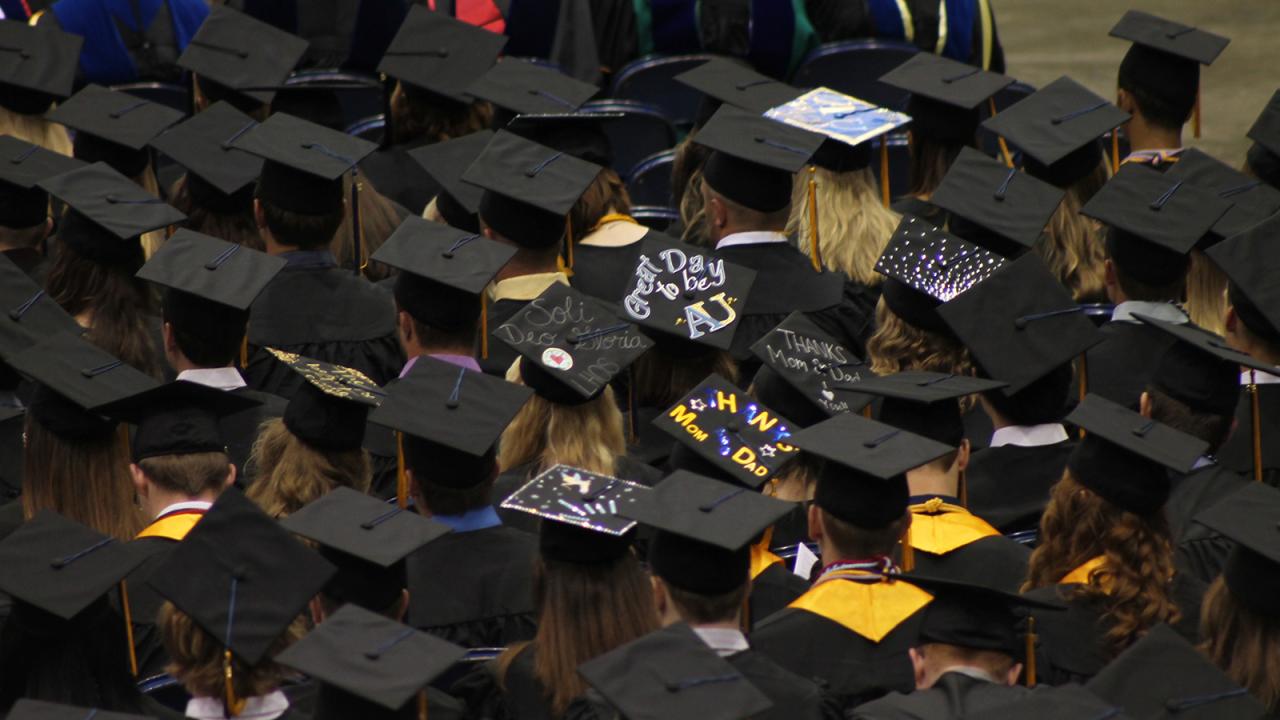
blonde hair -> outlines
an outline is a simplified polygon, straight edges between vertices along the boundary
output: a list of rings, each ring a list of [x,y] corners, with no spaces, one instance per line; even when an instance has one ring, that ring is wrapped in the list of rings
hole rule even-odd
[[[1069,190],[1051,218],[1045,233],[1035,245],[1035,249],[1050,270],[1071,293],[1075,302],[1102,302],[1105,298],[1105,266],[1106,254],[1102,227],[1095,221],[1078,213],[1083,203],[1074,191]]]
[[[1201,250],[1193,250],[1190,256],[1190,265],[1186,280],[1186,309],[1192,321],[1197,325],[1220,335],[1225,334],[1225,316],[1227,305],[1228,277]]]
[[[134,489],[129,469],[130,453],[124,425],[106,438],[71,441],[62,439],[28,414],[25,421],[25,440],[21,503],[24,518],[29,519],[46,508],[122,542],[132,540],[144,526],[144,520],[134,501]]]
[[[363,275],[373,282],[390,276],[391,270],[389,266],[368,259],[385,242],[398,227],[402,218],[394,203],[375,188],[370,178],[362,176],[359,180],[360,188],[358,197],[361,240],[360,257],[356,259],[352,233],[353,213],[346,213],[330,244],[330,249],[340,267],[353,268],[358,265],[364,265]],[[343,198],[351,198],[352,173],[343,175]]]
[[[919,328],[905,321],[890,309],[882,295],[876,307],[876,331],[868,341],[867,348],[872,372],[879,376],[907,371],[928,371],[959,375],[972,375],[972,363],[967,349],[957,341],[944,335]]]
[[[501,472],[533,462],[539,470],[558,464],[566,464],[593,472],[610,475],[615,472],[615,460],[626,452],[623,417],[616,404],[612,388],[607,386],[600,395],[584,404],[573,406],[556,404],[535,394],[510,423],[501,438],[498,462]],[[507,380],[522,384],[517,362],[507,373]]]
[[[901,219],[899,214],[883,206],[876,177],[869,168],[839,174],[820,167],[813,174],[816,184],[819,250],[823,265],[828,269],[843,272],[853,280],[867,286],[878,286],[882,278],[873,268]],[[797,238],[801,248],[808,254],[810,233],[808,191],[810,172],[803,171],[796,174],[793,189],[790,217],[786,227],[787,234]]]
[[[168,239],[168,232],[166,228],[143,233],[140,239],[146,258],[150,258]],[[153,163],[148,163],[142,174],[133,180],[154,197],[161,197],[159,186]]]
[[[22,140],[69,157],[73,156],[73,145],[66,128],[60,124],[46,120],[42,115],[27,115],[0,108],[0,135],[7,134]]]
[[[325,451],[309,446],[291,432],[280,418],[272,418],[263,423],[252,449],[249,464],[256,468],[256,478],[246,494],[269,515],[277,519],[287,516],[339,486],[345,486],[367,493],[371,482],[371,463],[364,449],[345,451]]]

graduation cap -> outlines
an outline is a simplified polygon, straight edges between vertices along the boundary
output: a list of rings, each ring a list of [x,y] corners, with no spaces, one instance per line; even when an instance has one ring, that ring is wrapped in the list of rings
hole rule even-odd
[[[797,452],[790,439],[794,428],[790,422],[714,372],[670,408],[653,420],[653,424],[711,463],[727,478],[753,489],[761,486]]]
[[[661,239],[653,232],[641,239],[635,268],[623,292],[621,305],[627,319],[660,334],[723,350],[729,349],[738,326],[747,296],[755,278],[755,271],[719,258],[696,246]]]
[[[601,170],[599,166],[527,140],[509,131],[499,130],[480,155],[462,175],[462,181],[484,190],[479,207],[479,213],[485,224],[519,246],[538,249],[550,247],[561,240],[568,226],[566,216],[582,195],[595,180]]]
[[[140,174],[151,160],[146,145],[164,130],[184,118],[183,112],[116,90],[91,83],[45,115],[47,119],[75,130],[75,156],[87,162],[105,162],[122,173],[131,177]]]
[[[14,704],[6,717],[12,720],[83,720],[88,717],[97,720],[147,720],[148,716],[107,711],[96,708],[87,708],[24,698]]]
[[[967,720],[1128,720],[1129,716],[1076,683],[1055,686],[1038,685],[1031,692],[1021,695],[1016,699],[987,708],[977,709],[966,714]]]
[[[1212,225],[1212,234],[1219,239],[1230,237],[1246,230],[1280,211],[1280,190],[1247,175],[1195,148],[1188,148],[1179,155],[1178,162],[1169,169],[1166,175],[1189,183],[1195,186],[1215,193],[1232,204],[1225,214]]]
[[[1280,375],[1280,367],[1255,359],[1247,353],[1230,347],[1224,338],[1191,323],[1174,324],[1135,313],[1135,318],[1168,334],[1177,340],[1160,358],[1150,381],[1151,386],[1188,406],[1195,412],[1203,412],[1223,416],[1233,416],[1241,391],[1239,370],[1242,366]]]
[[[966,376],[920,371],[910,371],[883,376],[865,378],[858,386],[860,392],[884,398],[880,410],[879,418],[881,422],[954,447],[958,446],[965,437],[959,402],[964,397],[1003,388],[1004,382]]]
[[[1064,76],[983,122],[981,126],[1003,137],[1018,147],[1026,156],[1024,167],[1028,173],[1065,189],[1096,169],[1103,156],[1097,142],[1099,138],[1128,121],[1130,115],[1069,78]]]
[[[617,316],[609,304],[560,283],[554,283],[492,333],[520,355],[520,371],[523,382],[543,398],[557,404],[578,405],[596,398],[612,380],[654,344],[633,325]]]
[[[1232,595],[1253,612],[1269,617],[1276,617],[1280,612],[1275,601],[1280,575],[1280,535],[1277,531],[1277,523],[1280,519],[1280,491],[1263,483],[1255,482],[1246,485],[1197,514],[1195,521],[1233,540],[1236,544],[1228,557],[1223,573],[1224,580]]]
[[[333,705],[337,700],[345,710],[344,717],[380,717],[403,707],[430,682],[464,658],[466,649],[357,606],[347,605],[327,618],[306,636],[276,657],[278,663],[302,672],[321,683],[317,701],[317,713],[338,716]]]
[[[1120,509],[1140,515],[1146,515],[1160,510],[1168,498],[1170,487],[1169,471],[1187,473],[1208,448],[1208,443],[1141,415],[1101,396],[1088,394],[1064,420],[1088,432],[1070,455],[1067,465],[1074,479]]]
[[[722,595],[742,586],[748,581],[750,568],[750,544],[762,533],[795,508],[794,504],[769,497],[740,486],[733,485],[685,471],[677,471],[622,511],[628,517],[657,530],[650,543],[649,562],[653,573],[673,586],[686,591],[709,596]]]
[[[466,92],[516,114],[559,113],[575,111],[599,91],[597,87],[554,70],[520,59],[508,57],[497,62],[466,88]]]
[[[823,135],[824,139],[812,158],[813,164],[833,172],[842,173],[863,169],[870,165],[872,156],[869,142],[910,122],[912,117],[827,88],[818,88],[766,112],[764,116],[805,130]],[[882,172],[880,179],[882,184],[887,183],[887,176]],[[887,153],[887,145],[881,142],[882,152]]]
[[[909,495],[905,473],[952,452],[954,447],[851,413],[845,413],[797,432],[788,440],[792,445],[826,461],[816,485],[814,503],[833,515],[859,527],[873,529],[883,528],[902,517],[907,510]]]
[[[890,310],[912,325],[930,331],[946,333],[947,329],[937,314],[937,307],[980,284],[1005,265],[1005,260],[992,252],[938,229],[926,221],[908,214],[903,217],[877,262],[875,270],[886,278],[882,285],[883,297]]]
[[[30,228],[45,223],[49,217],[50,210],[47,192],[38,186],[39,181],[85,166],[83,162],[43,148],[9,135],[2,135],[0,139],[0,226],[16,229]],[[0,52],[0,63],[3,56]]]
[[[333,566],[301,543],[235,488],[227,488],[182,542],[177,544],[146,581],[157,593],[193,619],[195,623],[229,652],[226,662],[229,674],[231,654],[250,666],[258,665],[285,630],[335,573]]]
[[[1254,146],[1250,148],[1247,155],[1249,168],[1258,176],[1266,179],[1273,186],[1280,186],[1277,182],[1280,178],[1280,139],[1280,90],[1276,90],[1247,133],[1247,137],[1254,141]]]
[[[62,333],[78,336],[83,330],[77,322],[13,261],[0,255],[0,357],[5,359],[35,344],[42,338]]]
[[[768,213],[780,211],[790,205],[792,190],[792,174],[806,165],[823,142],[824,136],[730,106],[722,106],[696,135],[693,141],[713,151],[703,167],[703,180],[712,190],[745,207],[760,212]]]
[[[627,720],[734,720],[757,716],[772,707],[771,701],[731,664],[715,652],[686,624],[678,623],[644,636],[580,665],[579,674]]]
[[[912,130],[924,136],[969,143],[973,141],[979,119],[979,106],[990,99],[998,92],[1014,82],[1013,78],[978,68],[971,65],[930,53],[918,53],[878,79],[881,82],[911,93],[907,111],[912,120]]]
[[[902,578],[935,596],[926,609],[920,629],[920,642],[951,645],[973,650],[987,650],[1019,657],[1021,648],[1019,628],[1030,611],[1040,610],[1059,611],[1066,609],[1066,604],[1052,600],[1040,600],[1008,592],[981,582],[966,581],[945,577],[910,574]]]
[[[814,422],[804,422],[805,427],[820,419],[842,413],[860,411],[871,399],[853,389],[864,379],[872,376],[866,363],[851,350],[820,329],[802,312],[794,312],[750,347],[754,355],[762,361],[763,367],[753,382],[757,397],[776,408],[797,423],[811,417]],[[792,389],[793,393],[772,389],[772,379],[766,381],[771,390],[762,389],[763,368],[767,368]],[[778,400],[783,400],[786,406],[780,405]]]
[[[254,300],[286,264],[284,259],[186,229],[179,229],[137,272],[137,277],[171,289],[193,295],[205,301],[239,311],[247,311]]]
[[[467,89],[493,66],[509,38],[424,7],[411,6],[376,70],[400,80],[406,85],[458,103],[467,104],[474,99]]]
[[[987,376],[1008,383],[1003,394],[1014,395],[1104,340],[1104,336],[1082,313],[1068,292],[1060,284],[1038,256],[1027,254],[1010,263],[971,291],[958,296],[938,308],[938,315],[950,330],[966,347]]]
[[[475,233],[480,231],[477,214],[483,192],[482,188],[462,181],[463,172],[474,163],[494,136],[493,130],[482,130],[459,137],[409,150],[408,155],[433,179],[440,185],[441,190],[435,199],[437,210],[448,225]]]
[[[1213,664],[1206,656],[1169,626],[1161,624],[1154,627],[1097,674],[1086,685],[1087,690],[1117,705],[1133,717],[1153,720],[1194,718],[1198,720],[1256,720],[1267,716],[1266,708]]]
[[[518,115],[505,125],[507,130],[527,139],[553,149],[604,167],[612,166],[613,150],[606,129],[608,124],[626,117],[622,112],[569,112],[565,113],[526,114]]]
[[[1065,191],[1005,164],[969,147],[964,147],[930,198],[931,203],[951,213],[950,231],[1006,257],[1015,256],[1034,246],[1065,195]],[[963,232],[962,224],[977,226],[969,232]]]
[[[36,26],[20,21],[0,22],[0,71],[0,85],[4,86],[0,98],[0,106],[21,115],[35,115],[45,112],[53,101],[70,96],[73,88],[84,38],[80,35],[64,32],[46,23]]]
[[[132,460],[136,462],[150,457],[226,451],[226,441],[218,423],[224,417],[259,406],[261,402],[255,399],[192,382],[179,380],[154,387],[96,408],[97,412],[112,418],[129,422],[137,426],[131,440]]]
[[[187,169],[186,183],[193,200],[200,205],[216,212],[231,213],[251,208],[251,187],[261,173],[263,165],[261,158],[231,146],[231,142],[258,123],[226,101],[220,101],[168,130],[151,141],[150,145]]]
[[[1280,215],[1275,215],[1240,234],[1208,248],[1205,253],[1229,279],[1229,301],[1247,330],[1269,340],[1280,342],[1280,288],[1274,280],[1280,272],[1280,252],[1273,241],[1280,230]]]
[[[179,66],[198,75],[203,90],[206,79],[263,104],[270,103],[276,94],[273,90],[257,88],[282,84],[305,54],[308,41],[224,5],[216,5],[211,10],[176,62]]]
[[[355,450],[362,447],[366,421],[370,408],[378,406],[386,395],[375,382],[359,370],[325,362],[268,347],[267,351],[306,380],[288,403],[283,418],[284,425],[297,437],[310,445],[326,450],[339,451]]]
[[[138,258],[141,253],[139,238],[144,233],[183,221],[187,217],[103,162],[99,162],[40,181],[39,186],[71,208],[64,218],[57,237],[78,253],[95,261],[109,264]]]
[[[650,490],[643,485],[565,465],[557,465],[536,476],[501,502],[501,507],[542,517],[539,536],[541,554],[550,559],[584,565],[594,565],[614,562],[629,552],[636,521],[625,515],[629,507]]]
[[[305,215],[322,215],[333,211],[343,202],[341,177],[377,148],[377,144],[283,113],[274,113],[266,121],[251,128],[230,142],[233,146],[265,159],[256,193],[257,197],[285,210]]]
[[[348,603],[376,612],[384,611],[399,599],[406,585],[404,559],[415,551],[449,532],[449,527],[347,487],[338,487],[280,521],[284,528],[319,544],[319,553],[339,569],[324,590],[324,594],[336,605]]]
[[[1186,273],[1188,260],[1187,255],[1223,216],[1231,206],[1230,201],[1180,179],[1167,177],[1153,168],[1128,163],[1081,208],[1081,214],[1107,224],[1112,230],[1107,237],[1108,252],[1113,261],[1122,271],[1140,281],[1152,285],[1164,285],[1175,281]]]
[[[702,93],[715,101],[758,114],[791,101],[802,94],[802,90],[757,72],[747,64],[726,58],[713,58],[700,65],[675,76],[675,80]]]

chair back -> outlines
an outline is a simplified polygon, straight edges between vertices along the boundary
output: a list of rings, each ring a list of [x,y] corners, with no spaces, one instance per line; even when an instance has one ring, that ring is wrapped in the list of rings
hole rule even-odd
[[[647,206],[674,207],[675,200],[672,196],[672,180],[671,175],[675,154],[674,150],[666,150],[650,156],[640,161],[628,176],[624,178],[633,206]]]
[[[591,113],[617,113],[624,116],[604,124],[605,131],[609,138],[612,155],[612,167],[621,177],[627,177],[640,161],[652,155],[675,147],[677,134],[674,126],[658,107],[637,101],[623,100],[601,100],[586,103],[580,111]]]
[[[884,107],[900,111],[905,109],[909,93],[878,81],[880,77],[920,52],[913,44],[898,41],[874,38],[868,38],[823,44],[809,53],[798,67],[791,80],[792,84],[802,88],[826,87]]]
[[[714,56],[710,54],[697,53],[666,56],[647,56],[630,62],[615,73],[609,93],[611,98],[619,100],[635,100],[658,107],[682,134],[692,126],[701,98],[701,93],[674,80],[675,76],[711,60]]]

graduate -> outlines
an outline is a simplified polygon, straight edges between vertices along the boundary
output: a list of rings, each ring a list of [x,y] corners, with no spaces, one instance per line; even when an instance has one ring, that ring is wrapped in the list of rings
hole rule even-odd
[[[212,7],[190,43],[177,62],[180,67],[190,72],[193,103],[195,113],[202,113],[218,102],[225,102],[260,122],[266,119],[277,90],[295,68],[308,48],[307,41],[236,10],[225,3]]]
[[[48,26],[38,28],[19,22],[0,23],[0,35],[7,46],[19,48],[26,53],[22,62],[8,64],[0,74],[0,132],[68,157],[72,156],[72,143],[66,128],[43,117],[53,104],[72,95],[83,38]]]
[[[1274,188],[1280,189],[1280,91],[1277,91],[1270,99],[1248,132],[1247,137],[1253,141],[1247,153],[1244,168],[1247,173]]]
[[[51,264],[47,256],[47,238],[53,229],[54,225],[48,192],[36,184],[42,180],[74,170],[85,165],[79,161],[10,136],[1,136],[0,141],[0,152],[11,160],[0,169],[0,252],[36,283],[43,287]]]

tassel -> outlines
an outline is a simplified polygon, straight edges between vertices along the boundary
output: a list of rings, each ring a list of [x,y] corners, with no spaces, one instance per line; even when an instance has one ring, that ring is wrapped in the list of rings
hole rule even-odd
[[[1112,171],[1113,175],[1118,172],[1120,166],[1119,149],[1119,139],[1118,141],[1119,128],[1114,128],[1111,132],[1111,144],[1112,166]]]
[[[242,338],[242,342],[240,348],[240,366],[242,370],[247,370],[248,362],[248,342],[247,334]]]
[[[1256,371],[1250,368],[1250,382],[1247,388],[1251,403],[1251,410],[1253,465],[1253,473],[1255,481],[1262,482],[1263,476],[1260,419],[1260,402],[1258,390],[1256,383]]]
[[[1014,167],[1012,156],[1005,139],[1003,136],[997,136],[998,143],[1000,151],[1006,166],[1010,168]],[[995,117],[997,113],[994,96],[988,99],[990,113],[990,117]]]
[[[362,275],[366,265],[363,256],[362,227],[359,202],[359,195],[360,183],[358,171],[353,166],[351,184],[351,196],[352,212],[351,216],[352,228],[353,256],[357,275]]]
[[[1079,389],[1079,401],[1083,402],[1088,393],[1088,376],[1087,355],[1082,353],[1079,357],[1079,377],[1078,381]],[[1080,427],[1079,432],[1080,438],[1083,439],[1086,433],[1084,429]]]
[[[910,540],[910,529],[908,528],[900,543],[901,547],[901,568],[903,572],[911,572],[914,568],[914,550]]]
[[[1037,677],[1035,649],[1037,640],[1037,636],[1035,632],[1035,618],[1028,615],[1027,622],[1025,669],[1026,688],[1034,688],[1037,683]]]
[[[418,716],[419,720],[428,720],[428,706],[427,691],[424,689],[419,691],[418,696]]]
[[[233,682],[232,653],[229,648],[224,650],[224,657],[223,661],[224,671],[225,709],[227,715],[233,717],[238,716],[244,709],[246,701],[237,697],[234,690]]]
[[[403,433],[398,431],[396,433],[397,457],[397,471],[396,475],[397,495],[397,503],[399,508],[406,509],[408,500],[408,485],[404,459],[403,442]]]
[[[862,410],[862,415],[868,419],[872,419],[872,406],[869,402]]]
[[[881,136],[880,143],[881,149],[880,168],[882,199],[884,207],[889,207],[891,202],[891,196],[889,182],[889,165],[888,142],[887,136]]]
[[[565,234],[565,266],[564,271],[567,276],[572,277],[574,261],[573,254],[573,247],[574,241],[572,227],[569,217],[566,215]]]
[[[1201,89],[1198,84],[1197,93],[1193,110],[1193,136],[1198,140],[1201,136]]]
[[[119,584],[121,603],[123,610],[127,641],[131,675],[136,679],[139,672],[135,646],[134,635],[132,625],[131,612],[128,595],[126,581],[121,580]]]
[[[810,241],[811,259],[815,271],[822,272],[822,265],[819,244],[817,202],[816,190],[817,186],[816,179],[816,166],[810,164],[809,169],[808,194],[808,210],[810,229]]]
[[[488,359],[488,331],[487,308],[486,296],[487,290],[481,292],[480,333],[480,351],[481,359]]]

